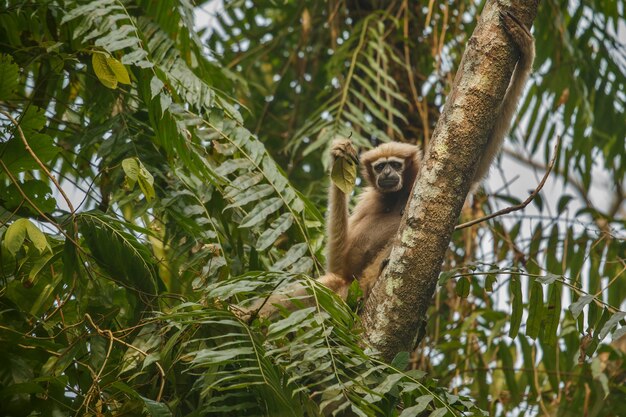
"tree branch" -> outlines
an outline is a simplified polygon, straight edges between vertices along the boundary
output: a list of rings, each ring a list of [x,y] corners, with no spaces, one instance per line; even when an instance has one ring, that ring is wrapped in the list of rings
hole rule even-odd
[[[537,196],[545,184],[554,166],[558,153],[558,148],[560,144],[560,137],[559,137],[554,147],[553,156],[542,179],[538,185],[525,201],[517,205],[508,207],[506,208],[490,214],[455,226],[455,230],[459,230],[491,219],[499,216],[523,209]]]
[[[419,177],[416,182],[390,255],[390,262],[376,282],[366,303],[363,315],[363,323],[369,344],[380,352],[384,360],[391,361],[398,352],[412,350],[418,341],[417,331],[432,300],[445,252],[472,181],[477,164],[486,147],[486,143],[519,56],[516,46],[503,29],[500,19],[500,11],[505,9],[504,4],[514,4],[513,15],[529,28],[536,14],[539,1],[509,2],[491,0],[487,2],[475,31],[469,40],[451,91],[436,127]]]

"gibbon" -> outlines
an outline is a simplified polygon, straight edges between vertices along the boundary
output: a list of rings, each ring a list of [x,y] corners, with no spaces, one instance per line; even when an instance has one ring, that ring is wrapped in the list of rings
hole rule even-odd
[[[362,177],[368,185],[354,209],[352,215],[348,215],[348,198],[335,184],[331,184],[329,192],[327,228],[327,272],[343,278],[347,286],[357,278],[365,297],[379,274],[384,260],[388,257],[393,239],[397,233],[404,210],[414,183],[420,169],[422,156],[418,146],[402,143],[393,142],[383,144],[362,154],[360,159],[362,170]],[[349,159],[354,158],[356,153],[349,140],[340,138],[332,143],[331,154],[333,159],[342,158]]]
[[[331,182],[329,193],[327,221],[327,272],[317,280],[338,294],[341,298],[346,299],[351,281],[357,279],[365,298],[378,275],[391,249],[391,243],[397,231],[414,182],[420,169],[421,153],[417,146],[403,143],[391,142],[379,146],[362,154],[360,160],[362,168],[362,176],[369,185],[361,195],[352,215],[348,216],[348,196]],[[276,304],[290,309],[289,297],[302,299],[307,295],[306,289],[296,283],[283,294],[276,294],[250,308],[252,314],[256,313],[261,317],[269,317],[278,311]],[[356,152],[349,139],[336,139],[331,146],[331,155],[333,162],[339,158],[356,161]]]
[[[348,196],[334,184],[330,185],[327,218],[327,272],[317,280],[345,299],[351,282],[357,279],[365,297],[382,271],[388,258],[401,221],[404,209],[421,166],[421,153],[416,145],[394,142],[383,144],[361,155],[362,176],[368,185],[350,216],[348,212]],[[499,115],[490,134],[484,153],[478,162],[473,181],[474,187],[484,178],[500,149],[511,122],[519,98],[531,70],[535,52],[533,37],[525,26],[509,12],[502,12],[501,17],[503,25],[519,49],[520,56],[500,108]],[[336,159],[356,160],[356,152],[349,139],[337,139],[331,145],[331,158]],[[287,296],[271,296],[257,313],[264,318],[277,311],[275,304],[287,305]],[[291,296],[306,296],[306,290],[300,286],[288,292]]]

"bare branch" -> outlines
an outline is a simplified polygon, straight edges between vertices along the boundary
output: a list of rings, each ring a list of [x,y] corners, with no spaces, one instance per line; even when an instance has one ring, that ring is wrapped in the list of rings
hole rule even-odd
[[[455,230],[460,230],[505,214],[524,209],[539,193],[545,184],[554,166],[558,153],[558,148],[560,144],[560,137],[558,137],[553,152],[553,156],[542,179],[538,185],[525,201],[517,205],[508,207],[506,208],[482,217],[455,226]]]

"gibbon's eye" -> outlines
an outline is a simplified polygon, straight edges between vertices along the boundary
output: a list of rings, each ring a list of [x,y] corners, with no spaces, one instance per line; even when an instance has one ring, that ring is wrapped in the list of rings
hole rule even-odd
[[[382,172],[386,164],[385,162],[381,162],[374,165],[373,167],[376,172]]]
[[[392,168],[397,171],[401,169],[403,165],[401,162],[396,161],[392,161],[389,163]]]

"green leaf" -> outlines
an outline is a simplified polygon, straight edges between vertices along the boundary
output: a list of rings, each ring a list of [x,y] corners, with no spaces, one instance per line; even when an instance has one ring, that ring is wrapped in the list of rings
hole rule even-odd
[[[111,279],[120,281],[125,285],[149,294],[156,294],[159,282],[154,265],[155,261],[151,252],[144,243],[138,241],[136,237],[122,228],[118,221],[113,218],[94,212],[81,214],[77,217],[80,231],[97,264],[108,274]]]
[[[559,200],[557,204],[557,214],[559,214],[559,215],[564,212],[566,208],[569,203],[573,198],[571,195],[563,195]]]
[[[164,83],[161,81],[157,75],[154,75],[151,80],[150,82],[151,98],[152,99],[158,95],[164,87]]]
[[[537,208],[540,213],[543,211],[543,205],[544,207],[543,199],[540,193],[538,193],[533,199],[532,201],[533,203]],[[528,190],[528,194],[530,194],[534,191],[532,190]]]
[[[415,401],[415,405],[411,406],[412,407],[405,408],[399,416],[400,417],[413,417],[418,415],[423,412],[434,398],[432,395],[423,395],[416,398]]]
[[[358,280],[353,280],[348,289],[348,294],[346,298],[346,304],[354,311],[358,311],[360,304],[363,299],[363,291],[360,286]]]
[[[152,400],[142,396],[139,397],[144,401],[145,407],[151,417],[170,417],[173,415],[169,408],[168,408],[166,404]]]
[[[619,322],[626,317],[626,312],[617,311],[606,322],[601,329],[598,336],[600,340],[603,340],[609,333],[613,328],[617,326]]]
[[[550,291],[549,291],[547,312],[545,321],[544,334],[546,344],[552,346],[556,345],[558,327],[560,323],[562,289],[562,285],[559,281],[550,286]]]
[[[25,112],[24,112],[19,120],[20,125],[26,136],[28,140],[29,134],[35,133],[41,130],[46,126],[47,120],[45,110],[35,106],[29,106]]]
[[[276,271],[284,271],[290,266],[303,257],[308,251],[308,247],[306,243],[298,243],[298,244],[291,246],[288,251],[284,254],[282,258],[275,262],[272,266],[271,270]]]
[[[19,188],[37,208],[45,213],[50,213],[56,209],[56,200],[49,186],[46,182],[39,180],[28,180],[22,183],[18,179]],[[21,195],[16,184],[11,183],[6,187],[0,190],[0,200],[5,208],[9,210],[14,210],[21,206],[29,209],[34,215],[38,211],[28,203]]]
[[[19,68],[13,61],[12,55],[0,54],[0,101],[12,98],[18,84]]]
[[[544,317],[543,285],[535,281],[531,285],[528,308],[529,311],[528,320],[526,324],[526,335],[533,339],[537,338],[541,329],[541,325]]]
[[[352,190],[356,181],[356,165],[353,161],[342,158],[337,158],[334,162],[331,173],[331,181],[345,194],[349,194]]]
[[[603,398],[606,399],[610,392],[609,383],[607,376],[603,371],[604,363],[596,356],[592,361],[590,366],[592,375],[594,380],[597,380],[600,384],[602,388],[604,394]]]
[[[595,296],[591,295],[587,294],[587,295],[582,296],[576,301],[569,306],[569,308],[572,314],[574,319],[576,319],[583,310],[584,307],[588,304],[593,301],[594,297]]]
[[[159,95],[159,101],[161,109],[161,115],[164,115],[165,113],[169,108],[172,103],[172,99],[169,94],[164,93],[166,92],[161,92]]]
[[[452,270],[447,270],[449,271],[444,271],[440,273],[437,285],[442,286],[452,278],[457,272],[458,271]]]
[[[519,394],[519,389],[517,385],[517,381],[515,378],[515,363],[509,347],[504,341],[501,341],[499,345],[498,352],[498,356],[502,362],[502,370],[504,373],[504,378],[513,398],[518,398]]]
[[[599,336],[600,332],[604,327],[610,318],[611,317],[611,313],[608,308],[604,307],[602,310],[602,314],[599,319],[595,322],[590,322],[590,329],[593,329],[593,333],[594,333],[592,341],[587,347],[586,352],[586,356],[591,357],[596,350],[601,340]],[[594,305],[593,303],[590,307]],[[590,320],[590,318],[587,319]]]
[[[410,353],[406,351],[402,351],[397,354],[396,355],[392,361],[391,366],[401,371],[405,370],[407,367],[410,361]]]
[[[41,371],[43,375],[52,375],[57,377],[63,374],[67,367],[73,363],[77,354],[85,354],[80,351],[84,349],[84,344],[77,342],[66,347],[59,351],[57,355],[51,355],[45,364],[42,365]]]
[[[258,251],[262,251],[266,249],[271,245],[284,233],[290,228],[293,223],[293,215],[288,212],[282,214],[279,218],[272,222],[269,227],[264,231],[258,239],[255,246]]]
[[[445,407],[443,407],[435,410],[428,416],[431,417],[443,417],[448,411],[449,410]]]
[[[383,382],[374,387],[373,392],[365,396],[364,400],[368,402],[373,402],[387,394],[396,387],[404,375],[400,373],[393,373],[388,375],[387,375]],[[324,349],[323,353],[327,352]]]
[[[536,281],[547,285],[554,283],[556,281],[561,278],[561,276],[549,272],[544,276],[535,278]]]
[[[512,310],[511,315],[511,319],[509,331],[509,337],[514,338],[517,336],[521,322],[523,310],[523,303],[520,279],[517,275],[512,275],[510,283],[511,297]]]
[[[274,189],[271,184],[260,184],[251,187],[245,190],[238,193],[229,192],[229,194],[233,200],[233,202],[225,207],[225,209],[240,207],[251,202],[262,201],[266,197],[274,193]]]
[[[499,345],[498,356],[502,362],[502,366],[507,386],[513,398],[515,399],[519,398],[519,390],[516,378],[515,377],[515,363],[511,354],[511,351],[508,345],[502,340]]]
[[[626,326],[622,326],[614,331],[612,335],[612,340],[615,341],[619,340],[621,337],[626,336]]]
[[[457,282],[456,285],[455,289],[456,293],[459,297],[464,298],[468,297],[470,291],[471,285],[470,281],[468,277],[460,277]]]
[[[274,197],[261,202],[252,210],[241,220],[240,228],[245,228],[254,226],[266,220],[268,216],[277,211],[283,205],[283,201],[279,197]]]
[[[63,274],[56,274],[51,281],[45,283],[44,287],[39,293],[35,301],[34,300],[30,309],[30,314],[36,316],[42,313],[44,307],[48,307],[52,303],[51,298],[53,298],[53,292],[61,281],[63,280]],[[31,287],[36,284],[39,276],[53,264],[63,255],[60,251],[55,254],[49,253],[39,258],[34,262],[33,266],[28,275],[28,284],[25,285]]]
[[[27,150],[21,138],[14,137],[0,144],[0,154],[3,162],[11,173],[15,174],[29,170],[38,170],[40,166]],[[30,132],[26,128],[24,132],[30,148],[42,163],[46,163],[59,153],[59,149],[54,144],[52,138],[44,134]]]

